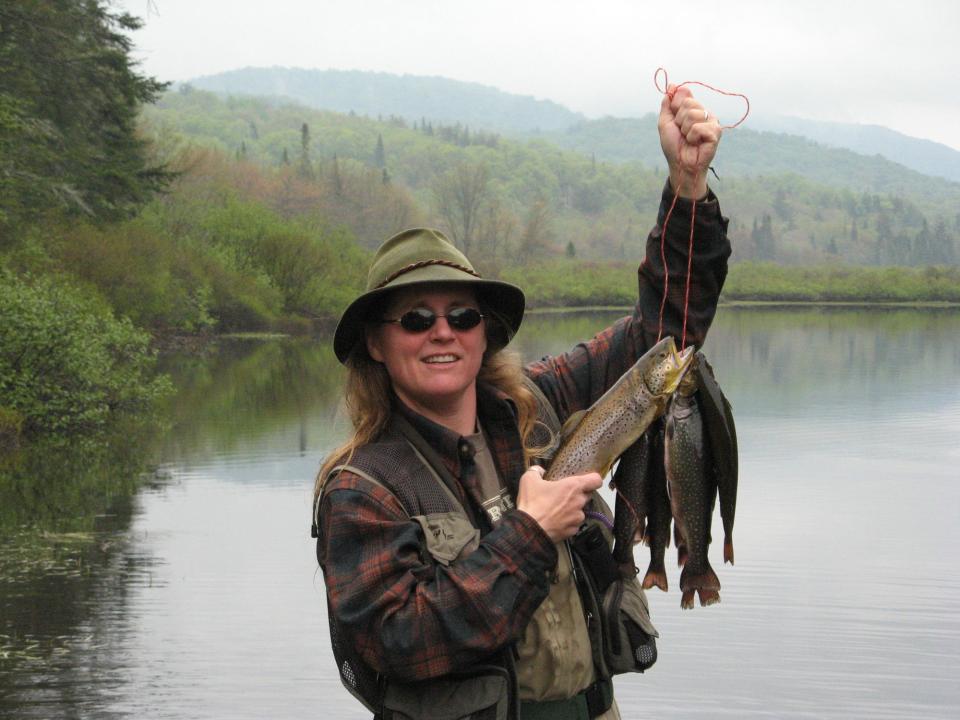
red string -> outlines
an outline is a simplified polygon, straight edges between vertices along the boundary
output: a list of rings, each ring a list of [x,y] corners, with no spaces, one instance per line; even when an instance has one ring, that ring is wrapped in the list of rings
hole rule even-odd
[[[700,81],[685,81],[668,91],[669,86],[667,70],[660,66],[654,73],[654,84],[657,90],[672,97],[676,90],[685,85],[698,85],[723,95],[742,98],[746,104],[746,112],[734,125],[720,125],[721,129],[733,129],[743,123],[750,111],[749,99],[744,94],[725,91]],[[663,322],[669,287],[669,271],[665,251],[665,242],[667,226],[682,189],[678,186],[675,190],[674,198],[661,226],[661,259],[664,270],[664,287],[659,316],[658,341],[663,338]],[[686,334],[692,273],[692,263],[696,207],[696,198],[691,198],[691,219],[688,250],[688,259],[684,299],[681,350],[686,348]],[[682,163],[682,150],[685,140],[681,134],[677,155],[678,161]],[[657,79],[662,71],[664,78],[664,86],[662,90]],[[699,165],[699,146],[693,169],[696,170]],[[703,174],[706,175],[707,168],[703,168]]]
[[[746,109],[742,117],[735,123],[731,125],[721,125],[721,129],[732,129],[737,127],[745,121],[750,112],[750,103],[748,97],[740,93],[726,91],[700,81],[693,80],[683,82],[676,85],[673,91],[669,93],[671,100],[676,90],[687,85],[697,85],[729,97],[739,97],[746,103]],[[655,72],[654,77],[654,84],[656,89],[663,94],[668,94],[667,89],[669,84],[667,71],[663,67],[659,67]],[[664,87],[661,89],[658,82],[658,77],[662,71],[664,78]]]

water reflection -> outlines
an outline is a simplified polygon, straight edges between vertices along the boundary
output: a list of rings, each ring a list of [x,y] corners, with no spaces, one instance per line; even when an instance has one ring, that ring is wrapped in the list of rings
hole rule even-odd
[[[955,311],[766,310],[721,308],[705,350],[735,408],[741,440],[742,487],[735,530],[738,566],[716,567],[724,585],[721,605],[680,612],[676,569],[670,569],[671,593],[651,592],[654,619],[663,636],[659,664],[646,675],[618,678],[617,691],[625,717],[952,717],[960,699],[952,676],[960,660],[956,590],[949,551],[960,539],[960,488],[956,466],[960,452],[960,314]],[[6,537],[27,522],[49,522],[47,533],[93,533],[71,571],[0,577],[1,633],[35,641],[41,649],[30,662],[0,661],[0,711],[17,717],[294,718],[319,710],[339,719],[367,716],[339,684],[329,652],[322,589],[307,532],[312,476],[322,456],[346,431],[336,412],[342,374],[326,342],[225,342],[205,356],[170,356],[164,363],[180,390],[168,407],[170,430],[151,456],[159,471],[135,494],[144,451],[111,461],[86,448],[56,460],[38,455],[14,482],[0,473],[0,525]],[[515,346],[529,359],[561,351],[610,323],[619,313],[528,315]]]
[[[101,436],[41,442],[4,458],[0,471],[0,715],[20,717],[57,717],[97,701],[108,685],[99,681],[85,687],[63,680],[63,673],[72,673],[81,659],[90,656],[108,635],[96,632],[90,624],[107,607],[115,608],[115,617],[122,618],[128,589],[142,579],[154,559],[132,547],[127,532],[134,513],[135,494],[152,481],[144,476],[149,445],[157,427],[150,423],[129,422]]]

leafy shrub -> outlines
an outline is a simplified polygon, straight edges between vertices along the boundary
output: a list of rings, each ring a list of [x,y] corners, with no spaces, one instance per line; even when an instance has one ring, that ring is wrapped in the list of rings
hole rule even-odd
[[[18,277],[7,271],[0,271],[0,393],[0,405],[23,416],[24,432],[47,431],[55,432],[100,427],[113,412],[145,409],[171,389],[166,377],[151,378],[154,357],[149,350],[147,334],[134,328],[129,319],[116,319],[103,301],[87,292],[51,277],[38,278]]]

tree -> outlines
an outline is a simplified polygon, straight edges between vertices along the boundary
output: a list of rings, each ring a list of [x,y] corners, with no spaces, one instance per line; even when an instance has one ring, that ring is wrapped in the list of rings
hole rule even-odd
[[[0,228],[36,218],[52,208],[88,214],[100,219],[116,219],[128,216],[171,180],[172,174],[150,162],[146,142],[138,136],[136,125],[140,105],[152,102],[167,85],[137,73],[129,54],[133,44],[125,33],[140,28],[141,22],[129,14],[112,12],[104,0],[23,0],[0,4]]]
[[[552,239],[551,216],[550,208],[546,200],[541,197],[534,201],[528,211],[520,240],[519,256],[522,263],[526,263],[543,254],[549,249]]]
[[[312,163],[310,159],[310,131],[308,123],[304,122],[301,128],[301,154],[298,169],[298,173],[302,178],[310,180],[314,179],[314,173]]]
[[[375,167],[382,169],[386,167],[385,153],[382,134],[378,133],[377,142],[374,153],[373,161]]]
[[[946,220],[941,217],[937,222],[934,228],[933,235],[933,244],[938,258],[937,261],[944,264],[953,264],[956,259],[954,240],[948,230]]]
[[[434,186],[434,195],[438,211],[445,223],[453,241],[469,256],[473,250],[477,227],[481,212],[490,199],[489,171],[484,163],[459,162],[451,171],[439,177]]]

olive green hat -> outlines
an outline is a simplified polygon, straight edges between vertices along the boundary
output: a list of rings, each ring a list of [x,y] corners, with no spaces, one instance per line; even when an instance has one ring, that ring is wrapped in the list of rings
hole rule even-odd
[[[364,323],[372,319],[369,314],[394,289],[425,283],[461,283],[475,289],[479,300],[491,317],[487,317],[488,346],[498,349],[506,345],[519,328],[524,312],[525,298],[521,289],[509,283],[484,279],[476,272],[468,259],[439,231],[426,228],[414,228],[402,232],[388,239],[378,250],[369,269],[366,291],[349,305],[341,317],[334,338],[334,350],[339,362],[345,363],[356,345],[364,338]]]

